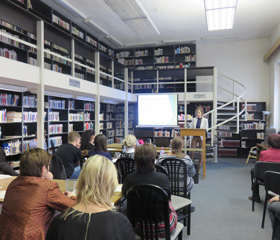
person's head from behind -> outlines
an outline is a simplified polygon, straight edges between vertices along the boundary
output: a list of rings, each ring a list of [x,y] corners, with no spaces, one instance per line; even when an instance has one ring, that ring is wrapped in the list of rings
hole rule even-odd
[[[89,204],[95,204],[104,207],[108,208],[108,209],[112,207],[111,202],[111,198],[118,183],[116,168],[115,169],[114,163],[105,157],[100,155],[94,155],[87,160],[83,167],[77,182],[77,204],[81,203],[86,205]]]
[[[80,143],[81,137],[79,133],[75,131],[73,131],[69,133],[68,136],[68,142],[69,144],[73,144],[74,146],[79,147],[80,145]]]
[[[40,148],[33,148],[22,153],[20,160],[20,175],[23,176],[27,176],[40,177],[45,179],[49,179],[50,177],[49,167],[51,162],[51,155],[42,149]]]
[[[81,142],[81,148],[82,150],[85,149],[87,144],[89,143],[93,143],[95,138],[95,130],[87,130],[83,132]]]
[[[128,148],[135,148],[136,146],[136,138],[135,136],[130,134],[131,135],[127,135],[125,139],[123,140],[123,144]]]
[[[204,111],[202,107],[197,107],[196,111],[196,115],[198,118],[202,118],[202,116],[204,113]]]
[[[138,172],[142,174],[151,172],[154,170],[155,166],[155,161],[157,154],[156,149],[152,144],[146,143],[145,144],[138,146],[135,151],[134,158],[136,167]]]
[[[267,143],[273,148],[280,149],[280,135],[278,134],[271,134],[268,138]]]
[[[172,153],[180,153],[182,151],[183,145],[184,143],[182,138],[180,137],[176,137],[172,139],[171,143]]]
[[[106,136],[102,134],[97,134],[99,135],[96,135],[94,140],[95,150],[98,151],[103,152],[107,152],[107,140]]]

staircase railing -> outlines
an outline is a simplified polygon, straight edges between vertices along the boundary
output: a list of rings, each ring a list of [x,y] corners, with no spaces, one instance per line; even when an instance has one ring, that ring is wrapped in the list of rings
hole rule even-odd
[[[212,125],[208,130],[212,131],[211,132],[211,146],[215,145],[214,144],[215,138],[217,137],[217,133],[216,131],[218,127],[223,125],[235,119],[236,119],[236,132],[240,131],[239,130],[240,122],[240,117],[242,114],[247,112],[247,103],[246,88],[244,85],[237,81],[233,79],[222,74],[218,74],[218,82],[217,86],[218,90],[218,98],[223,94],[227,94],[229,95],[225,96],[222,97],[226,97],[230,100],[224,104],[218,107],[219,106],[213,106],[213,110],[210,111],[204,114],[204,116],[208,116],[207,115],[211,116],[211,121]],[[217,124],[217,119],[214,119],[214,116],[218,116],[217,115],[218,110],[222,109],[230,105],[233,106],[237,105],[236,106],[236,114],[233,116],[218,123]],[[243,102],[245,107],[240,111],[240,102]],[[222,86],[224,83],[225,87]],[[246,117],[247,113],[246,115],[245,113],[245,119]],[[225,102],[225,100],[222,101]]]

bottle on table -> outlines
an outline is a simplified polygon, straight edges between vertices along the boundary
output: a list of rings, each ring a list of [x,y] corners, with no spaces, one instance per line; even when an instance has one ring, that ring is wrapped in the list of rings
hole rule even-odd
[[[161,147],[160,155],[164,155],[165,153],[164,152],[163,147]]]

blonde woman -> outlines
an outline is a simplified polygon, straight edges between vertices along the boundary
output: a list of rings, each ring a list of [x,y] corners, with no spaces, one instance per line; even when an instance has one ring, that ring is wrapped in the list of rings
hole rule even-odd
[[[126,240],[135,239],[135,235],[132,226],[126,216],[114,210],[111,203],[111,198],[118,183],[116,170],[114,165],[110,160],[103,156],[99,155],[95,155],[87,160],[83,167],[77,183],[76,192],[77,190],[77,204],[67,210],[56,217],[53,220],[47,234],[46,240],[67,240],[71,239],[80,240],[88,239],[86,240],[96,239],[111,240],[109,239]]]
[[[125,157],[134,159],[134,154],[136,146],[136,143],[137,141],[135,136],[130,134],[131,135],[127,135],[125,139],[124,138],[123,143],[125,147],[125,152],[121,154],[120,158],[121,157]]]
[[[202,107],[198,107],[195,112],[196,113],[196,117],[194,118],[193,119],[190,125],[190,128],[199,129],[197,128],[204,129],[207,131],[208,131],[208,119],[202,117],[204,113],[203,109]],[[203,137],[197,136],[193,136],[191,142],[191,148],[196,148],[198,143],[200,149],[202,146]],[[198,152],[200,153],[199,168],[199,174],[200,172],[200,168],[202,164],[203,157],[202,152]],[[195,151],[191,151],[191,155],[190,156],[192,160],[194,157]]]

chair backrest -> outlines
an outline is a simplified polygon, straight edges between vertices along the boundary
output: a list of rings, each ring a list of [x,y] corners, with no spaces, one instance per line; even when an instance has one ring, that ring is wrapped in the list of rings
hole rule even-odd
[[[164,173],[167,177],[168,175],[168,174],[164,167],[158,164],[155,164],[155,168],[154,171],[157,172]]]
[[[136,172],[136,168],[134,160],[130,158],[120,158],[116,161],[115,165],[117,169],[118,175],[118,177],[119,183],[123,183],[127,175],[131,173],[135,173]]]
[[[267,192],[270,191],[278,195],[280,195],[280,172],[270,171],[266,171],[264,175],[264,178],[265,188]]]
[[[256,162],[255,165],[255,177],[259,180],[265,181],[264,180],[264,175],[266,171],[271,171],[280,172],[280,163],[274,162]]]
[[[170,157],[166,158],[160,162],[160,165],[164,167],[167,172],[170,181],[171,189],[171,194],[186,197],[188,197],[187,186],[187,185],[188,166],[182,159],[176,158],[168,158]]]
[[[135,229],[138,234],[143,238],[140,239],[158,239],[158,225],[164,222],[165,226],[165,239],[170,239],[169,209],[169,201],[168,194],[163,189],[158,186],[150,184],[137,184],[139,185],[134,185],[128,190],[127,195],[127,215],[132,225]],[[153,234],[150,233],[153,232]]]
[[[53,175],[53,178],[56,179],[67,179],[65,168],[64,166],[61,158],[55,154],[52,157],[52,159],[50,167],[50,171]]]

